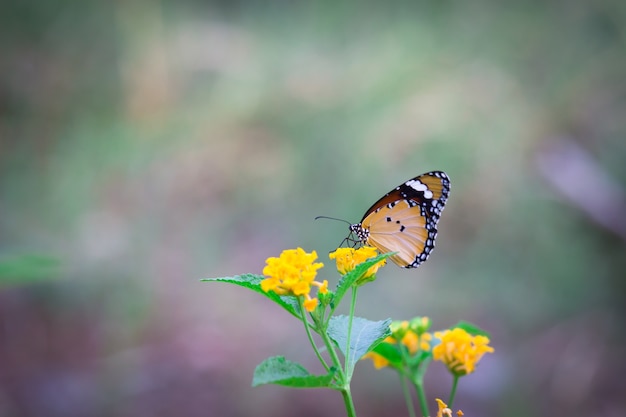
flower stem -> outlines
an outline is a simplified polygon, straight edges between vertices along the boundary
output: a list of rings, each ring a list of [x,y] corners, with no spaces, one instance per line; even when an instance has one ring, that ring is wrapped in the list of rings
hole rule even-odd
[[[333,368],[336,370],[337,374],[338,385],[333,386],[331,387],[338,390],[341,392],[348,417],[356,417],[356,413],[351,395],[350,384],[350,378],[346,376],[334,346],[323,328],[320,334],[326,347],[333,363]]]
[[[350,383],[354,367],[351,363],[350,358],[352,354],[351,347],[351,335],[354,315],[356,304],[357,292],[358,286],[352,286],[352,293],[347,334],[347,338],[345,350],[345,360],[344,364],[345,370],[343,374],[344,381],[344,385],[341,389],[342,394],[347,413],[349,417],[356,417],[356,413],[351,395],[350,387]]]
[[[406,378],[401,375],[400,376],[402,388],[406,403],[409,414],[409,417],[415,417],[415,413],[413,401],[410,393],[406,379]]]
[[[330,368],[324,359],[316,345],[316,344],[311,333],[309,324],[306,318],[306,314],[304,309],[302,297],[298,297],[298,301],[301,313],[301,318],[303,322],[307,336],[312,347],[318,359],[322,364],[327,372],[329,372]]]
[[[451,390],[448,402],[448,407],[451,408],[452,408],[457,388],[457,385],[459,377],[458,375],[455,375],[453,380],[453,384]]]
[[[428,410],[428,406],[423,383],[423,378],[419,377],[412,381],[414,386],[416,390],[420,405],[421,412],[423,417],[427,417],[429,414]]]
[[[351,335],[354,315],[356,303],[357,293],[358,287],[353,285],[352,290],[351,304],[350,306],[349,319],[347,333],[347,339],[345,351],[346,352],[345,363],[345,372],[348,380],[350,380],[352,375],[353,370],[353,366],[350,365],[351,362],[349,358],[352,354],[351,349]]]
[[[348,417],[356,417],[356,412],[352,398],[350,389],[349,385],[346,385],[342,390],[341,388],[341,392]]]
[[[416,390],[417,395],[419,400],[421,412],[424,417],[429,416],[428,404],[424,388],[424,376],[429,364],[431,360],[431,357],[426,357],[417,365],[416,369],[412,367],[411,373],[411,380]]]

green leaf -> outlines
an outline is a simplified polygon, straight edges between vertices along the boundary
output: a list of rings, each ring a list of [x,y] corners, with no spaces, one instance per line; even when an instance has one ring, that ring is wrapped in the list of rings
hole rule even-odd
[[[223,277],[200,279],[204,282],[224,282],[233,284],[247,288],[265,296],[275,302],[297,318],[301,318],[299,305],[296,296],[281,296],[272,291],[267,292],[263,291],[259,283],[266,278],[266,276],[253,274],[244,274],[231,277]]]
[[[393,343],[381,342],[371,350],[386,359],[392,367],[401,368],[403,365],[403,360],[402,355],[397,344]],[[409,355],[407,359],[410,366],[415,366],[424,362],[432,356],[432,350],[425,351],[421,350],[417,354]]]
[[[396,344],[381,342],[372,349],[372,351],[380,355],[389,361],[391,365],[397,366],[401,366],[402,362],[402,356],[398,349],[398,347]]]
[[[356,268],[345,275],[342,278],[337,285],[333,302],[334,302],[335,306],[339,304],[341,300],[349,288],[351,288],[354,283],[365,274],[368,269],[382,260],[394,255],[397,252],[392,252],[390,253],[382,254],[375,257],[371,258],[360,264]]]
[[[455,328],[460,328],[464,330],[471,335],[474,336],[480,335],[485,336],[490,338],[490,334],[477,326],[471,323],[464,321],[460,321],[455,325],[449,328],[451,330]]]
[[[300,364],[290,361],[281,356],[275,356],[267,359],[257,366],[254,372],[252,386],[256,386],[268,384],[274,384],[297,388],[327,388],[332,387],[332,382],[334,375],[333,371],[326,375],[312,375]]]
[[[347,343],[349,319],[348,316],[340,315],[331,317],[327,332],[328,336],[335,342],[344,355],[349,369],[352,369],[358,360],[366,353],[372,349],[384,339],[391,334],[389,327],[392,319],[388,319],[381,321],[372,321],[358,317],[353,318],[352,328],[349,352],[345,351]]]

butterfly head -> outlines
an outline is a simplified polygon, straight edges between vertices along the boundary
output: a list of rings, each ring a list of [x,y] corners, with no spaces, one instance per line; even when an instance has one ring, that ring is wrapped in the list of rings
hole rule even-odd
[[[357,236],[356,237],[356,239],[347,239],[353,241],[356,243],[362,243],[362,244],[366,242],[369,236],[369,229],[364,228],[361,223],[356,223],[358,224],[350,224],[349,228],[351,235]]]

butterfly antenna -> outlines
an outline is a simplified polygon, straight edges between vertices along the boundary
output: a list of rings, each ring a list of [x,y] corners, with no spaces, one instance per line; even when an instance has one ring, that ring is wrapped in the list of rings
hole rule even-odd
[[[351,223],[343,219],[336,218],[332,217],[324,216],[319,216],[315,217],[315,220],[320,219],[328,219],[338,221],[340,221],[348,224],[351,225]]]
[[[345,243],[347,245],[345,246],[356,247],[360,242],[359,240],[354,238],[353,236],[353,232],[351,230],[350,233],[347,237],[342,240],[338,247],[343,247]],[[353,225],[350,222],[343,219],[336,218],[327,216],[317,216],[314,220],[321,219],[326,219],[338,221],[343,222],[349,225]]]

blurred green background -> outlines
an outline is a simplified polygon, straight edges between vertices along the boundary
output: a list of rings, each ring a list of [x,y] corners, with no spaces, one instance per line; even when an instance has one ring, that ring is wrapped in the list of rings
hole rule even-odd
[[[437,248],[428,262],[415,271],[388,266],[361,292],[356,314],[370,319],[431,317],[437,330],[467,319],[490,332],[496,353],[485,357],[474,374],[461,380],[456,403],[468,416],[625,416],[626,345],[622,323],[626,279],[626,3],[618,0],[541,2],[363,1],[125,1],[111,2],[29,0],[2,5],[0,30],[0,416],[312,416],[345,415],[337,392],[249,386],[255,365],[268,356],[282,354],[321,373],[298,322],[260,296],[227,285],[200,283],[199,278],[262,271],[265,259],[293,246],[317,251],[327,266],[321,274],[335,284],[337,277],[327,256],[348,232],[344,224],[312,219],[325,214],[356,222],[379,196],[412,176],[439,168],[452,177],[451,197],[441,220]],[[359,416],[407,415],[396,375],[365,362],[357,367],[353,391]],[[427,376],[427,395],[447,398],[451,378],[435,363]]]

